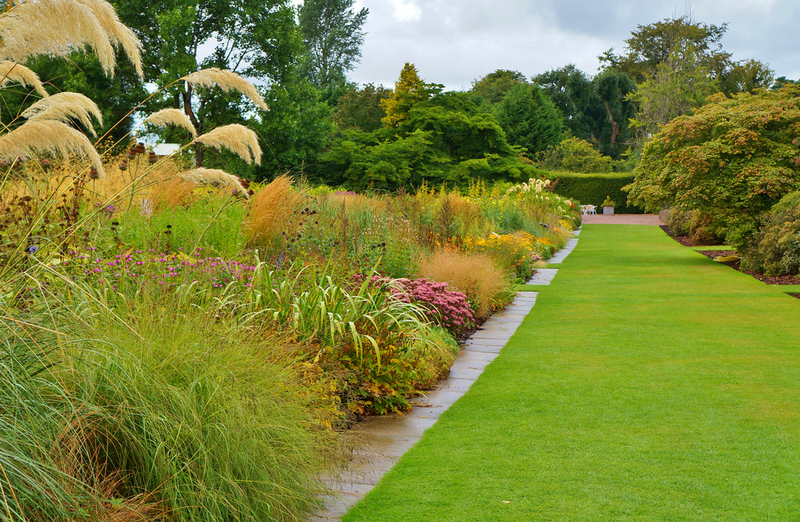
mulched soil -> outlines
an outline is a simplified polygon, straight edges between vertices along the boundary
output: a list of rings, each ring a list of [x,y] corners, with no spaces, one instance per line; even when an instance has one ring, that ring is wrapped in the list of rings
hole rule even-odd
[[[774,285],[796,285],[800,284],[800,277],[797,275],[767,276],[758,272],[741,270],[739,260],[730,262],[722,263],[736,270],[744,273],[767,284]],[[713,260],[718,256],[727,256],[737,254],[732,250],[698,250],[697,252]],[[671,234],[668,226],[665,225],[660,227],[671,237],[684,246],[693,246],[688,236],[675,236]],[[800,294],[792,293],[787,294],[800,299]]]

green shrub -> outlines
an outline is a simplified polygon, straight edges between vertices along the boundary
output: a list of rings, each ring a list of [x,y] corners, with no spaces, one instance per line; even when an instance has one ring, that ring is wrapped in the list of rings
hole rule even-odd
[[[639,214],[643,212],[640,208],[627,203],[627,194],[622,188],[633,182],[634,178],[633,174],[627,173],[602,173],[590,174],[552,171],[547,174],[548,178],[554,181],[558,179],[553,192],[584,204],[599,206],[608,195],[613,200],[617,202],[616,213]]]
[[[743,251],[742,268],[760,271],[772,276],[798,273],[800,269],[800,205],[788,207],[789,202],[782,201],[775,206],[779,209],[771,211],[763,219],[763,224],[761,230],[751,235],[756,241]]]
[[[678,236],[685,236],[690,235],[691,225],[695,215],[695,211],[682,211],[674,208],[669,210],[669,215],[667,219],[667,223],[673,235]]]
[[[537,167],[547,170],[589,173],[611,173],[613,161],[611,157],[603,155],[598,151],[588,141],[578,138],[572,137],[565,139],[554,148],[544,153],[537,163]]]
[[[775,214],[800,207],[800,191],[795,191],[787,194],[777,203],[770,209],[771,213]]]

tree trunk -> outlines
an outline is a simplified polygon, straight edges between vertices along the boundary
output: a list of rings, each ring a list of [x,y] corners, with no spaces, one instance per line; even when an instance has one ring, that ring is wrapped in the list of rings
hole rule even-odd
[[[613,150],[615,147],[616,140],[619,134],[619,128],[613,117],[610,107],[607,101],[603,101],[608,116],[609,122],[612,127],[612,131],[610,139],[610,148]]]
[[[182,92],[183,102],[183,110],[190,120],[199,134],[201,133],[201,127],[195,115],[191,105],[191,97],[193,90],[193,88],[191,84],[186,83],[186,90]],[[195,143],[195,167],[203,167],[204,149],[203,145],[199,143]]]

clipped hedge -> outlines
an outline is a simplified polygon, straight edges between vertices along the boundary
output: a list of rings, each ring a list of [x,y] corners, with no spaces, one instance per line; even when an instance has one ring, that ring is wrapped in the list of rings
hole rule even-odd
[[[636,214],[644,213],[642,208],[627,204],[627,193],[620,189],[634,181],[634,173],[588,173],[590,174],[567,172],[549,172],[546,177],[554,181],[558,179],[554,192],[562,196],[576,200],[582,204],[595,205],[599,207],[608,195],[616,204],[615,213]]]

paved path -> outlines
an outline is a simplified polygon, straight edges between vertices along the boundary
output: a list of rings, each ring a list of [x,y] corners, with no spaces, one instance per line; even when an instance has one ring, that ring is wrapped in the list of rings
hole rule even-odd
[[[486,366],[494,360],[535,304],[537,292],[520,291],[512,304],[490,318],[462,345],[461,354],[450,370],[449,377],[439,382],[436,390],[428,392],[422,397],[412,400],[413,409],[405,414],[395,414],[368,418],[356,425],[343,436],[351,440],[345,442],[353,448],[352,459],[347,469],[326,479],[326,484],[333,493],[324,499],[325,505],[324,509],[308,521],[315,522],[339,520],[351,507],[374,487],[385,473],[389,471],[405,452],[421,438],[425,430],[433,425],[442,413],[466,393],[481,374]],[[538,269],[527,284],[540,285],[549,285],[557,273],[558,269]],[[568,239],[567,245],[550,259],[549,263],[561,263],[577,245],[577,238]],[[579,235],[580,230],[575,230],[575,236]]]

